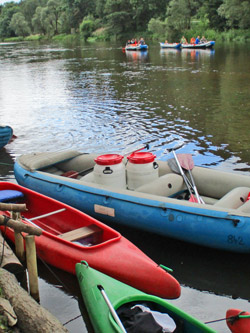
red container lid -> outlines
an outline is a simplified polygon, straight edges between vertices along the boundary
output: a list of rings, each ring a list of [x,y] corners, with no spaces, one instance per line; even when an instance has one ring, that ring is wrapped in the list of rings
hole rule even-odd
[[[107,154],[105,155],[101,155],[97,157],[94,161],[99,165],[113,165],[118,164],[122,162],[123,156],[116,154]]]
[[[128,156],[129,163],[130,162],[134,164],[143,164],[150,163],[154,161],[156,156],[149,152],[135,152]]]

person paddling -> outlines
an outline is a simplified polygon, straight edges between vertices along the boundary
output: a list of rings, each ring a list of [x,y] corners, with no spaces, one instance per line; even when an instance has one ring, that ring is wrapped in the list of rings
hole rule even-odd
[[[190,40],[190,44],[195,44],[196,40],[193,36]]]
[[[197,36],[196,41],[195,39],[195,44],[199,44],[200,42],[200,36]]]

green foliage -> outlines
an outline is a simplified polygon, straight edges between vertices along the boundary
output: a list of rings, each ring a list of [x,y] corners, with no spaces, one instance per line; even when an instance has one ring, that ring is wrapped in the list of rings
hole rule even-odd
[[[81,34],[84,38],[84,40],[87,40],[92,34],[96,29],[97,27],[97,23],[92,15],[88,15],[90,16],[85,17],[80,25],[80,30]]]
[[[25,0],[27,1],[22,1],[20,5],[20,9],[25,18],[25,19],[31,29],[32,26],[32,18],[35,13],[37,7],[40,6],[40,1],[38,0]]]
[[[30,34],[30,29],[27,22],[24,17],[23,14],[18,12],[13,15],[10,24],[10,28],[14,31],[17,36],[22,36],[24,37]]]
[[[103,41],[111,39],[110,38],[110,37],[108,33],[107,28],[103,27],[99,28],[92,33],[92,40],[103,40]]]
[[[148,26],[148,31],[152,33],[154,38],[160,38],[165,36],[166,34],[166,26],[165,22],[161,21],[158,17],[158,19],[153,18],[149,21]]]
[[[0,37],[14,37],[15,35],[14,30],[10,27],[10,23],[13,15],[18,12],[20,11],[19,6],[12,2],[10,3],[6,3],[2,8],[0,18]]]
[[[85,17],[91,14],[95,15],[95,0],[90,0],[92,1],[86,0],[61,0],[61,6],[67,17],[68,29],[69,32],[71,28],[73,28],[77,30],[83,19]]]
[[[46,24],[44,19],[46,16],[46,8],[40,7],[41,6],[37,7],[34,15],[32,19],[32,24],[33,30],[35,33],[44,34],[46,33]]]
[[[223,17],[218,14],[218,8],[222,5],[223,1],[224,0],[215,0],[211,1],[209,0],[205,0],[200,8],[198,12],[198,17],[203,18],[201,17],[206,17],[208,20],[209,28],[214,29],[221,31],[223,31],[226,25],[226,21]]]
[[[130,3],[132,7],[132,15],[136,22],[136,29],[137,31],[141,29],[145,30],[149,22],[152,18],[159,18],[163,20],[164,20],[165,17],[166,5],[169,1],[157,0],[149,0],[145,1],[139,0],[130,0]]]
[[[109,27],[109,31],[111,31],[117,35],[118,35],[124,32],[129,29],[132,24],[132,22],[130,14],[125,11],[118,11],[120,12],[115,12],[110,14],[106,16],[107,23]]]
[[[250,27],[250,7],[249,0],[244,1],[240,0],[224,0],[222,5],[218,8],[218,14],[227,19],[227,25],[231,28],[249,29]]]
[[[248,39],[248,32],[250,28],[250,11],[249,0],[129,0],[22,0],[17,3],[7,2],[0,6],[0,39],[28,35],[37,35],[49,38],[59,34],[74,34],[79,32],[85,40],[90,37],[97,39],[123,38],[128,37],[148,34],[154,38],[166,38],[171,41],[178,41],[183,34],[187,37],[201,35],[212,36],[208,39],[244,41]],[[30,37],[35,39],[39,37]]]

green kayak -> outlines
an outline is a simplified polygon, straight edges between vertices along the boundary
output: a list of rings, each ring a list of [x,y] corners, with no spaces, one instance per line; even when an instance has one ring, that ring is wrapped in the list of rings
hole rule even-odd
[[[76,273],[83,299],[93,326],[96,333],[131,332],[145,333],[174,332],[190,333],[207,332],[216,332],[208,326],[184,312],[162,298],[144,293],[132,287],[110,277],[90,267],[87,262],[83,261],[80,263],[76,264]]]

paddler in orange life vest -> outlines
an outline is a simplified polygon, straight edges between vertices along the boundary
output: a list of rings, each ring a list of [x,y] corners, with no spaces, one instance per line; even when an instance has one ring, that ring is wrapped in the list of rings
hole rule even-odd
[[[190,41],[190,44],[195,44],[195,38],[193,36]]]

